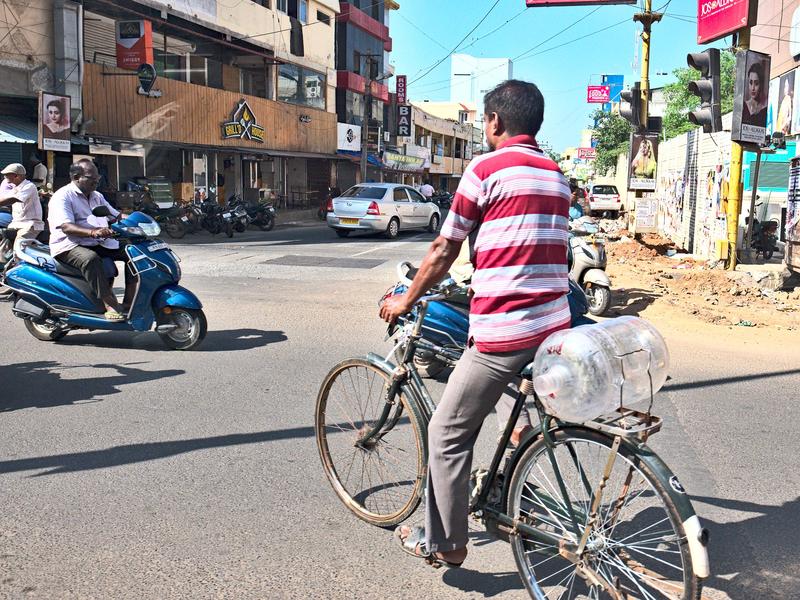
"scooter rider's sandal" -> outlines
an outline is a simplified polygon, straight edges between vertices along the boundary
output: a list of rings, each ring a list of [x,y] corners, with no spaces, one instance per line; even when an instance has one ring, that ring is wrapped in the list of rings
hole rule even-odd
[[[114,310],[109,310],[104,313],[104,318],[109,321],[123,321],[127,318],[122,314]]]

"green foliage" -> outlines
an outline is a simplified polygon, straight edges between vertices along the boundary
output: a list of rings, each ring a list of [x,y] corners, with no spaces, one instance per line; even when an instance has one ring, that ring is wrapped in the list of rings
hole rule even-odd
[[[592,119],[595,121],[594,136],[597,141],[596,151],[595,170],[598,175],[603,176],[611,169],[615,168],[617,164],[617,159],[620,154],[627,152],[632,128],[627,120],[615,113],[607,113],[598,108],[592,115]]]
[[[673,70],[676,81],[664,87],[664,94],[667,105],[664,115],[663,124],[666,139],[670,139],[697,127],[688,120],[688,113],[698,107],[700,103],[699,97],[689,93],[688,86],[689,82],[700,78],[700,74],[697,70],[687,67]],[[731,52],[722,51],[720,57],[720,80],[721,112],[724,114],[733,111],[733,98],[735,74],[735,57]]]
[[[551,149],[545,149],[545,152],[549,158],[551,158],[556,164],[560,164],[562,160],[562,155],[559,153]]]

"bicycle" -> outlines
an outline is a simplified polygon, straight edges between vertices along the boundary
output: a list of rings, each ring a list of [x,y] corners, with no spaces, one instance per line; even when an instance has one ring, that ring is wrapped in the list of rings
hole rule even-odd
[[[662,428],[661,418],[646,412],[620,407],[616,413],[581,424],[563,422],[546,413],[533,388],[531,364],[522,371],[516,402],[488,470],[473,470],[470,513],[492,533],[510,542],[521,578],[530,596],[537,599],[586,598],[698,599],[710,568],[706,549],[708,537],[678,479],[645,442]],[[334,366],[323,381],[316,403],[315,435],[325,474],[339,498],[354,515],[375,526],[392,528],[412,515],[422,500],[427,468],[427,426],[436,407],[414,364],[413,357],[429,302],[444,300],[451,291],[446,286],[419,300],[412,314],[391,335],[400,335],[389,357],[400,355],[399,366],[376,354],[347,359]],[[528,396],[532,396],[541,423],[508,456],[507,449],[512,431]],[[438,347],[434,351],[447,358],[449,349]],[[349,410],[343,403],[352,394]]]

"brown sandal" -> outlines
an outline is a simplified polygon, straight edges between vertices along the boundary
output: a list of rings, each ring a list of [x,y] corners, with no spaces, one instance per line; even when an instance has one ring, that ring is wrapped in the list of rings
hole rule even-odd
[[[407,537],[403,539],[400,532],[401,528],[406,526],[402,526],[395,529],[394,536],[399,542],[403,551],[412,556],[423,559],[426,563],[436,569],[443,567],[452,568],[457,568],[461,566],[463,562],[456,563],[447,561],[428,551],[426,545],[426,541],[424,529],[418,526],[409,528],[409,533]]]

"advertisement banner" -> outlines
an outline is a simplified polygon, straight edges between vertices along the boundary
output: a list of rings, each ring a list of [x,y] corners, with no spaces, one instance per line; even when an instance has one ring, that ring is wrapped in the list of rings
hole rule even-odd
[[[396,79],[396,88],[397,104],[402,105],[406,104],[407,96],[406,92],[407,88],[407,76],[403,75],[398,75]]]
[[[359,126],[341,123],[337,123],[337,149],[341,150],[361,152],[361,127]]]
[[[38,110],[39,114],[38,125],[38,147],[43,150],[66,152],[70,152],[71,123],[70,119],[71,109],[71,98],[66,96],[40,92]]]
[[[796,73],[794,70],[783,74],[778,78],[777,110],[775,116],[774,132],[780,132],[787,136],[792,134],[793,120],[793,115],[796,107],[795,86]]]
[[[800,160],[794,158],[791,162],[787,201],[787,208],[785,224],[785,241],[792,243],[800,243]]]
[[[755,26],[757,15],[757,0],[698,0],[697,21],[697,44],[704,44],[714,41],[742,28]]]
[[[411,137],[411,105],[397,105],[397,137]]]
[[[596,159],[597,153],[596,148],[592,147],[583,147],[581,148],[577,148],[577,152],[576,155],[578,159],[587,160],[592,160]]]
[[[143,64],[152,64],[154,60],[152,29],[152,23],[147,20],[136,20],[134,21],[117,21],[116,26],[116,57],[117,67],[124,69],[136,70]]]
[[[384,150],[382,158],[385,166],[391,169],[413,172],[423,171],[424,159],[416,156],[405,155]]]
[[[526,6],[530,7],[547,6],[571,6],[594,5],[606,5],[629,4],[636,4],[638,0],[526,0]]]
[[[631,134],[629,168],[628,189],[632,191],[655,191],[656,187],[659,134],[655,132],[646,132]]]
[[[610,86],[606,85],[591,85],[587,87],[587,103],[597,103],[604,104],[611,101],[611,93]]]
[[[767,134],[767,122],[769,102],[769,88],[768,84],[770,69],[770,55],[747,50],[739,50],[736,55],[736,67],[734,97],[734,107],[732,117],[731,140],[744,143],[763,145]]]

